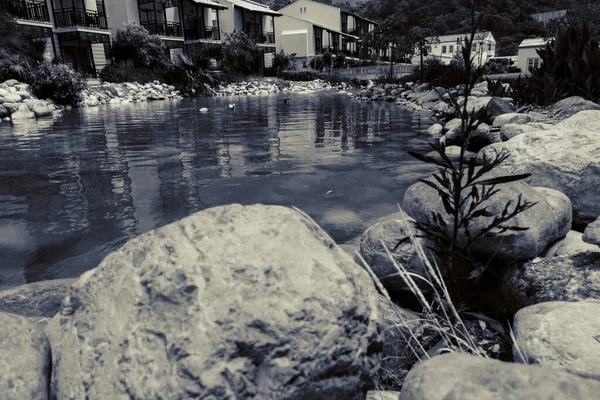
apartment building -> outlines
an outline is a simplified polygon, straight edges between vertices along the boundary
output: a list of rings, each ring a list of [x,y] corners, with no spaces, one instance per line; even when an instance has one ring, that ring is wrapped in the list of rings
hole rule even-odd
[[[0,9],[15,16],[17,23],[34,37],[48,41],[47,58],[51,59],[56,55],[60,56],[75,68],[91,76],[96,76],[101,69],[111,62],[110,42],[117,30],[127,24],[135,24],[143,26],[151,33],[159,36],[168,49],[171,60],[177,62],[187,47],[208,44],[222,44],[226,34],[234,31],[244,31],[255,38],[264,51],[267,61],[271,60],[275,50],[275,28],[274,18],[282,15],[264,6],[249,0],[0,0]]]
[[[317,55],[327,51],[337,54],[343,54],[349,57],[359,58],[361,47],[365,45],[361,38],[376,28],[376,23],[353,13],[345,12],[339,8],[310,0],[298,0],[279,10],[283,15],[275,28],[275,33],[278,51],[282,50],[287,53],[295,53],[298,62],[308,61]],[[370,49],[364,48],[365,53]]]
[[[460,53],[468,34],[454,34],[427,38],[430,44],[428,51],[427,58],[438,58],[445,64],[449,64],[456,55]],[[490,58],[495,56],[496,46],[496,41],[492,33],[488,31],[477,32],[474,39],[474,44],[472,48],[472,55],[474,63],[478,66],[484,65]],[[420,52],[417,50],[415,55],[411,61],[414,64],[418,64],[420,59]]]

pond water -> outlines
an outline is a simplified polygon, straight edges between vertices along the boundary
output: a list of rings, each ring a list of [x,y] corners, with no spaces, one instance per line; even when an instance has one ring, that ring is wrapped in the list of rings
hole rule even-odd
[[[426,172],[426,167],[406,154],[407,150],[426,150],[429,137],[423,132],[430,123],[427,115],[405,111],[395,104],[359,102],[337,92],[301,95],[195,99],[134,104],[125,106],[76,109],[55,120],[29,121],[22,125],[0,124],[0,289],[40,280],[74,277],[96,266],[106,255],[137,235],[209,207],[233,203],[250,204],[258,203],[296,206],[308,213],[340,244],[358,236],[379,217],[395,212],[406,188]],[[364,144],[364,138],[384,138],[382,143]],[[235,111],[225,108],[231,102],[236,102]],[[208,107],[209,113],[198,112],[200,107]]]

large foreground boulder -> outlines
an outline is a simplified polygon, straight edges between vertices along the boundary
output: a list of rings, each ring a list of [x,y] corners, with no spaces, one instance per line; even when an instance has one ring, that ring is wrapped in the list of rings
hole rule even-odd
[[[48,380],[50,372],[50,346],[44,331],[44,323],[38,319],[33,319],[7,313],[0,313],[0,398],[7,400],[37,399],[42,400],[48,399]]]
[[[509,310],[515,312],[527,306],[550,301],[579,301],[592,298],[600,300],[600,253],[585,252],[579,254],[535,259],[522,265],[517,265],[507,270],[502,279],[502,291]]]
[[[370,276],[336,245],[329,236],[304,214],[285,207],[229,205],[205,210],[179,221],[135,238],[104,259],[100,266],[86,273],[74,285],[59,314],[52,319],[47,329],[52,347],[53,362],[51,392],[59,399],[156,399],[160,398],[251,399],[291,399],[364,398],[379,368],[381,345],[376,302],[377,294]]]
[[[574,223],[583,224],[593,221],[600,213],[600,178],[600,126],[600,111],[583,111],[558,124],[552,130],[532,131],[514,137],[506,142],[493,144],[483,149],[479,155],[487,155],[505,148],[512,154],[498,169],[508,174],[532,173],[526,181],[532,185],[553,188],[566,194],[572,202]]]
[[[449,354],[436,357],[423,363],[409,374],[402,389],[399,400],[461,400],[465,399],[490,400],[522,400],[526,399],[545,400],[567,399],[572,400],[586,400],[599,397],[600,383],[594,380],[581,378],[568,373],[542,367],[510,363],[462,354]]]
[[[511,219],[507,225],[530,229],[523,231],[507,231],[494,237],[485,237],[475,243],[470,247],[472,251],[484,255],[509,260],[519,260],[535,257],[545,249],[548,244],[565,235],[571,228],[571,209],[569,199],[560,192],[545,188],[538,188],[532,187],[521,181],[498,185],[500,191],[481,205],[495,216],[483,216],[472,219],[469,224],[471,237],[475,237],[489,225],[496,215],[501,214],[508,201],[513,205],[508,209],[513,211],[519,195],[522,195],[522,200],[538,203]],[[403,201],[403,209],[418,222],[434,224],[433,212],[440,214],[445,219],[447,232],[452,235],[452,225],[450,215],[446,212],[440,196],[437,191],[422,182],[418,182],[410,187],[405,193]],[[459,230],[459,243],[465,243],[467,239],[464,227]],[[491,173],[483,176],[487,179],[498,175]],[[469,202],[464,208],[468,208]]]
[[[71,285],[77,279],[59,279],[32,283],[6,290],[0,292],[0,312],[6,312],[20,315],[28,317],[46,317],[50,318],[57,314],[60,310],[62,301],[69,291]]]
[[[535,364],[572,373],[587,378],[600,379],[600,342],[598,338],[600,330],[600,300],[589,300],[580,302],[549,302],[537,304],[520,310],[514,317],[513,329],[516,340],[514,344],[514,355],[516,360],[529,364]]]

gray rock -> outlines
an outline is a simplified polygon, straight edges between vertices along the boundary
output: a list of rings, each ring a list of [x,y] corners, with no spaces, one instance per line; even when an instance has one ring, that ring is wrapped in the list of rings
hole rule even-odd
[[[37,399],[44,400],[48,399],[48,381],[51,363],[50,346],[44,331],[44,322],[39,320],[6,313],[0,313],[0,388],[1,398],[7,400]]]
[[[595,221],[591,223],[586,227],[582,237],[583,241],[590,244],[600,246],[600,217],[595,220]]]
[[[399,398],[400,392],[388,391],[371,391],[367,393],[367,399],[365,400],[398,400]]]
[[[428,128],[427,133],[435,137],[441,136],[442,135],[443,127],[441,124],[437,124],[437,123]]]
[[[571,230],[567,234],[566,236],[551,244],[540,256],[543,257],[553,257],[558,256],[573,255],[589,251],[592,252],[600,252],[600,247],[592,244],[586,243],[582,237],[583,235],[579,232]]]
[[[509,311],[515,312],[527,306],[550,301],[579,301],[587,299],[600,299],[600,253],[587,252],[578,254],[548,258],[537,258],[522,265],[517,265],[508,269],[502,278],[502,291]]]
[[[11,117],[12,121],[18,121],[22,120],[33,119],[35,118],[35,114],[33,112],[29,111],[22,110],[18,110],[11,114]]]
[[[581,378],[568,373],[547,368],[504,362],[463,354],[454,353],[435,357],[412,370],[404,383],[399,400],[461,400],[465,399],[490,400],[520,400],[525,399],[548,400],[566,399],[573,400],[585,400],[597,398],[600,388],[600,383],[594,380]]]
[[[17,94],[10,94],[3,96],[6,103],[18,103],[22,102],[22,97]]]
[[[44,117],[52,116],[53,114],[54,109],[48,106],[41,106],[35,105],[32,110],[35,115],[35,117],[39,118]]]
[[[600,110],[600,105],[597,104],[588,100],[586,100],[578,96],[572,96],[565,99],[559,101],[554,104],[550,108],[552,112],[554,117],[561,118],[565,118],[586,110]]]
[[[388,216],[381,218],[372,226],[363,233],[360,244],[360,254],[370,267],[386,289],[392,292],[398,292],[406,288],[405,282],[399,275],[397,270],[381,242],[383,242],[394,258],[395,262],[401,265],[407,270],[422,276],[426,276],[425,267],[409,237],[416,234],[414,227],[410,224],[415,221],[403,213],[399,212]],[[415,238],[425,250],[427,244],[423,239]],[[396,248],[401,241],[402,243]]]
[[[14,86],[19,84],[20,82],[14,79],[11,79],[6,81],[3,83],[9,87],[14,87]]]
[[[430,87],[431,86],[427,83],[423,83],[414,88],[413,91],[416,93],[421,93],[429,89]]]
[[[19,96],[20,96],[22,100],[28,100],[33,98],[33,97],[30,92],[24,91],[19,91],[15,94]]]
[[[459,162],[460,158],[461,146],[452,145],[445,148],[445,155],[453,162]],[[427,152],[426,156],[433,158],[439,161],[443,161],[441,155],[436,151],[432,151],[428,153]],[[464,159],[468,161],[472,158],[477,156],[477,153],[472,152],[467,150],[465,150],[463,155]]]
[[[304,214],[284,207],[259,205],[243,206],[236,204],[204,210],[177,222],[139,236],[105,258],[99,267],[84,274],[72,287],[69,300],[50,322],[47,331],[52,347],[53,360],[51,394],[56,397],[109,399],[132,398],[210,398],[214,399],[249,398],[271,399],[290,398],[364,398],[379,368],[380,340],[377,307],[377,294],[370,276],[336,245],[329,236]]]
[[[510,156],[497,170],[507,175],[526,173],[533,174],[525,180],[532,185],[549,187],[565,193],[572,202],[574,222],[581,224],[588,223],[596,219],[600,213],[600,179],[597,179],[600,169],[600,136],[593,127],[600,127],[600,111],[583,111],[557,125],[552,130],[534,131],[517,136],[508,141],[491,145],[481,151],[479,156],[488,155],[505,149],[511,152]]]
[[[27,317],[45,317],[52,318],[60,309],[61,303],[63,299],[67,294],[71,285],[77,279],[60,279],[58,280],[51,280],[32,283],[2,291],[0,291],[0,312],[4,312],[21,315]]]
[[[500,134],[505,140],[509,140],[516,136],[529,132],[533,131],[542,130],[537,128],[532,124],[520,124],[510,123],[502,126],[500,130]]]
[[[493,126],[501,127],[505,125],[510,123],[515,124],[525,124],[532,121],[531,116],[527,114],[517,113],[508,113],[506,114],[499,115],[494,119]]]
[[[472,252],[507,260],[520,260],[534,257],[541,253],[550,243],[563,236],[571,229],[571,207],[568,198],[560,192],[545,188],[536,188],[520,181],[500,185],[500,191],[481,205],[494,215],[501,213],[508,201],[512,201],[513,208],[520,194],[523,200],[538,203],[511,219],[509,225],[530,228],[525,231],[508,231],[491,238],[486,237],[474,243],[471,247]],[[403,208],[411,217],[420,222],[435,223],[432,216],[432,212],[440,213],[446,222],[451,236],[451,217],[446,213],[441,199],[437,191],[422,182],[418,182],[410,187],[405,193],[403,201]],[[471,237],[475,237],[490,224],[494,217],[481,216],[471,220],[469,226]],[[459,243],[466,243],[466,235],[463,226],[459,231]],[[484,175],[485,179],[499,175],[492,172]],[[470,205],[467,201],[465,209]]]
[[[600,329],[600,300],[589,300],[578,302],[563,302],[559,301],[542,303],[521,309],[514,317],[513,330],[516,340],[513,346],[515,359],[520,362],[531,364],[536,364],[546,367],[571,373],[585,378],[600,379],[600,343],[598,336]]]
[[[512,103],[501,98],[497,97],[492,97],[486,106],[486,122],[492,125],[496,117],[503,114],[513,113],[517,110]]]
[[[6,102],[1,105],[9,112],[7,113],[11,114],[15,112],[19,109],[20,104],[18,103],[12,103]]]
[[[432,89],[428,92],[419,97],[418,102],[420,104],[432,102],[435,102],[441,100],[441,96],[440,93],[438,93],[441,88],[435,88],[437,89]],[[441,92],[442,94],[445,92]]]

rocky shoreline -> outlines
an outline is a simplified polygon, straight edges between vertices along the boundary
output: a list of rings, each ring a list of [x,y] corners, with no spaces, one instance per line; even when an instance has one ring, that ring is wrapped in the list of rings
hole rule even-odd
[[[352,86],[344,82],[337,84],[332,84],[326,81],[319,79],[304,82],[296,81],[286,81],[273,78],[267,78],[260,80],[252,80],[229,84],[225,86],[221,85],[217,88],[216,95],[221,96],[236,96],[259,95],[264,95],[280,93],[313,93],[318,91],[339,90],[345,90]]]
[[[36,98],[31,92],[28,84],[22,83],[13,79],[0,83],[0,120],[4,122],[16,122],[30,120],[38,118],[52,118],[60,115],[64,112],[65,107],[56,104],[50,99],[45,100]]]

